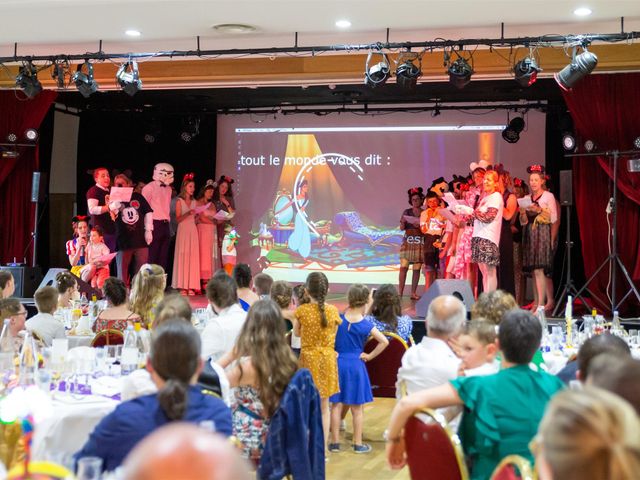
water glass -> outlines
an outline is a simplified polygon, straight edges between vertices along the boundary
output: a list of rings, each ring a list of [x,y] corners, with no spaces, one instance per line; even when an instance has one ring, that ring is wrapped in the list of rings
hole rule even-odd
[[[78,460],[76,476],[77,480],[99,480],[101,475],[102,469],[102,459],[99,457],[83,457]]]
[[[95,365],[94,376],[105,373],[106,367],[107,357],[107,353],[106,348],[103,347],[95,349]]]
[[[46,368],[42,368],[37,370],[36,374],[36,378],[35,378],[37,386],[42,390],[48,394],[51,390],[52,372]]]

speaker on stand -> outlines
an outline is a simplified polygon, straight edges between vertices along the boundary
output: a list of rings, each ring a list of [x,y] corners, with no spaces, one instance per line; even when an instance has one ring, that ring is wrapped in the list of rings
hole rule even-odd
[[[40,203],[44,202],[46,195],[45,191],[46,179],[46,174],[39,172],[33,172],[32,179],[31,198],[31,202],[35,204],[34,227],[32,233],[33,252],[32,257],[32,267],[36,267],[37,263],[37,252],[38,230],[38,226],[40,218]]]

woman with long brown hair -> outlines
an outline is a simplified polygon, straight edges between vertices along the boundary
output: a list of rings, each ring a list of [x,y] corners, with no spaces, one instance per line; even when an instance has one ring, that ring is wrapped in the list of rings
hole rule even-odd
[[[166,287],[166,274],[164,270],[160,265],[152,264],[144,264],[133,278],[130,294],[130,306],[131,310],[140,316],[146,329],[149,328],[153,323],[155,316],[155,309],[164,296],[164,291]]]
[[[227,372],[230,386],[234,388],[233,421],[233,432],[242,445],[243,456],[257,464],[260,459],[266,439],[270,418],[275,412],[291,378],[298,368],[297,360],[285,340],[285,325],[278,305],[270,299],[261,299],[252,305],[233,350],[218,361],[224,368],[234,360],[237,362]]]

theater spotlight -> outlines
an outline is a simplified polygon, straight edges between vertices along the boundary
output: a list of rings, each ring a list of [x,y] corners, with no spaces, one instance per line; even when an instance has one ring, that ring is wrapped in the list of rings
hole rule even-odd
[[[576,146],[576,142],[575,138],[572,134],[568,133],[565,133],[562,139],[562,142],[563,146],[566,151],[572,151],[574,150]]]
[[[459,89],[463,89],[471,80],[471,76],[472,76],[474,72],[472,67],[464,58],[460,57],[458,59],[449,65],[448,72],[449,76],[449,80],[453,85]]]
[[[120,66],[116,75],[116,80],[125,93],[133,97],[138,91],[142,89],[142,82],[139,76],[139,72],[137,63],[134,59]]]
[[[585,150],[590,153],[591,152],[595,150],[596,144],[591,140],[589,139],[585,141],[584,146]]]
[[[390,65],[387,56],[382,52],[376,52],[370,51],[365,64],[365,78],[364,82],[366,86],[374,87],[385,84],[388,79],[390,74]],[[371,66],[370,65],[374,55],[379,55],[382,59],[378,62]]]
[[[192,141],[199,133],[199,127],[200,119],[196,117],[189,117],[183,121],[183,130],[180,135],[183,142],[188,143]]]
[[[27,141],[31,142],[35,142],[39,139],[38,138],[39,135],[37,130],[33,128],[27,128],[24,133],[24,137]]]
[[[591,73],[595,68],[598,62],[597,56],[591,52],[587,51],[583,46],[584,52],[576,56],[576,47],[574,47],[572,57],[571,63],[563,68],[562,70],[554,74],[554,78],[560,87],[566,91],[570,91],[575,84],[585,76]]]
[[[543,70],[538,66],[533,58],[529,57],[526,57],[515,64],[513,71],[515,76],[515,79],[521,86],[526,87],[530,86],[537,81],[537,73]]]
[[[413,90],[416,86],[418,77],[422,76],[421,67],[421,59],[417,54],[399,54],[397,61],[398,65],[395,72],[396,78],[396,83],[402,88],[408,90]],[[417,59],[417,65],[414,63]],[[408,57],[410,55],[414,58]]]
[[[6,138],[9,143],[14,143],[17,141],[18,137],[15,133],[12,132],[8,134]]]
[[[93,70],[93,66],[88,60],[83,64],[79,64],[76,72],[72,75],[72,80],[79,92],[86,98],[87,98],[98,90],[99,86],[97,82],[94,79]],[[82,71],[83,67],[86,67],[86,73]]]
[[[506,128],[502,131],[502,135],[503,139],[509,143],[517,143],[520,138],[520,134],[523,130],[525,126],[525,122],[523,117],[516,117],[511,120]]]
[[[16,77],[16,86],[21,89],[28,98],[33,98],[39,94],[42,90],[42,85],[37,77],[37,67],[30,62],[19,68],[19,73]]]
[[[640,149],[640,136],[635,138],[633,144],[635,149]]]

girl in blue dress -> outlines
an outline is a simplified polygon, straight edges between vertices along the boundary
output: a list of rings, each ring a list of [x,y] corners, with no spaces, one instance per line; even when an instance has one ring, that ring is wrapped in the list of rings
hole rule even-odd
[[[362,442],[363,416],[363,405],[373,401],[371,387],[365,362],[372,360],[386,348],[389,342],[369,320],[364,319],[364,314],[370,302],[370,293],[368,288],[361,284],[354,284],[349,289],[347,294],[349,307],[341,317],[343,321],[339,326],[335,342],[335,349],[338,354],[338,372],[340,392],[329,397],[332,404],[331,419],[331,433],[332,437],[328,451],[335,452],[340,450],[339,435],[340,422],[343,416],[343,405],[351,409],[353,424],[353,449],[355,453],[367,453],[371,451],[371,446]],[[374,350],[368,354],[363,352],[366,341],[371,335],[378,343]]]
[[[298,188],[298,192],[291,203],[297,205],[297,212],[294,225],[294,231],[288,240],[288,248],[297,252],[304,258],[309,257],[311,246],[311,234],[308,226],[305,222],[304,217],[306,215],[305,210],[309,202],[308,195],[308,181],[303,179]]]

